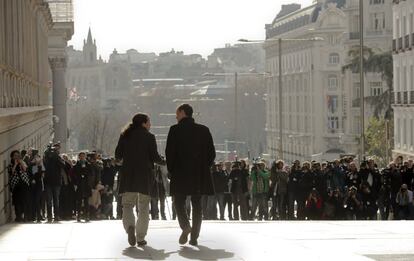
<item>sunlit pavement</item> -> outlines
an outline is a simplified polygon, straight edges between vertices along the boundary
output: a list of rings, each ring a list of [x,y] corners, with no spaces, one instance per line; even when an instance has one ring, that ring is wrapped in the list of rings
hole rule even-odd
[[[147,238],[148,246],[144,248],[130,248],[120,221],[97,221],[89,223],[63,222],[59,224],[39,224],[5,225],[0,227],[0,261],[17,260],[128,260],[132,259],[151,260],[252,260],[256,261],[267,260],[340,260],[352,261],[357,260],[414,260],[414,222],[394,222],[390,221],[380,222],[261,222],[257,223],[245,222],[230,223],[226,222],[204,222],[198,247],[186,246],[182,247],[177,243],[180,231],[176,222],[172,221],[151,221],[149,232]]]

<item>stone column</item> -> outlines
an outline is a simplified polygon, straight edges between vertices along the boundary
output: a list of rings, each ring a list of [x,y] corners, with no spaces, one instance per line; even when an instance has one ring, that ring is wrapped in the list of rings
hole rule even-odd
[[[54,142],[61,141],[61,150],[62,152],[66,151],[67,131],[67,91],[65,81],[66,61],[66,57],[53,57],[49,59],[50,63],[52,72],[53,98],[53,112]]]

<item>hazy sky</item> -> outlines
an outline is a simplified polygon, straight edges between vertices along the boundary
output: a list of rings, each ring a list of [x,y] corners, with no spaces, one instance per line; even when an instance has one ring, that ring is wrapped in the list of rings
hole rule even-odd
[[[266,23],[271,23],[283,4],[295,2],[308,7],[314,0],[74,0],[75,10],[75,33],[69,45],[74,45],[76,49],[81,49],[89,27],[91,25],[93,36],[97,42],[99,54],[106,60],[115,47],[120,52],[133,48],[141,52],[164,52],[173,49],[182,50],[186,53],[199,53],[205,56],[211,53],[215,47],[220,47],[227,43],[236,43],[237,39],[243,38],[256,39],[263,39],[265,34],[264,27]]]

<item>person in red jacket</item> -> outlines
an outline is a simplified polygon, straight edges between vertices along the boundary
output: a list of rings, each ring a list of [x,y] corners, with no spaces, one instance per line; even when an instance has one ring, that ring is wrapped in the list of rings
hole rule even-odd
[[[311,192],[306,202],[306,211],[308,220],[319,220],[321,219],[323,203],[322,205],[322,199],[319,194],[317,190],[314,188]]]

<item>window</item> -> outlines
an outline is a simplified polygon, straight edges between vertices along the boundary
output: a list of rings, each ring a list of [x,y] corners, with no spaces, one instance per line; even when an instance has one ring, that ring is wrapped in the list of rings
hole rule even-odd
[[[383,92],[382,82],[371,82],[369,83],[370,87],[370,96],[380,96]]]
[[[339,118],[337,117],[328,117],[328,128],[331,130],[335,130],[339,129]]]
[[[370,16],[371,25],[371,29],[375,31],[380,31],[385,28],[385,13],[371,13]]]
[[[328,80],[328,88],[330,89],[334,89],[338,88],[338,77],[335,75],[329,75]]]
[[[354,99],[356,99],[360,98],[360,84],[361,83],[357,82],[355,83],[354,84],[354,88],[353,95]]]
[[[339,64],[339,54],[335,53],[331,53],[329,56],[329,64]]]
[[[329,95],[331,96],[327,96],[327,100],[328,112],[332,114],[336,113],[338,109],[338,96],[334,95],[335,96]]]

